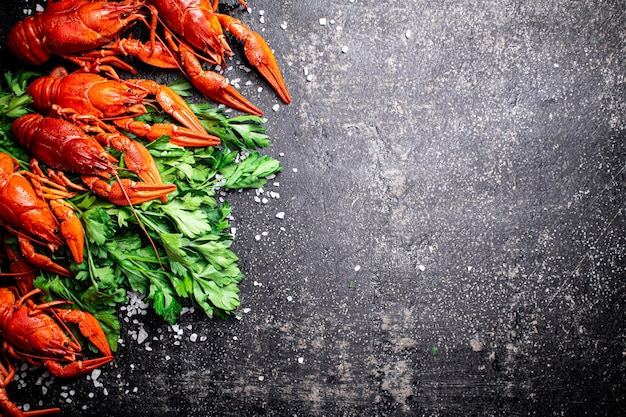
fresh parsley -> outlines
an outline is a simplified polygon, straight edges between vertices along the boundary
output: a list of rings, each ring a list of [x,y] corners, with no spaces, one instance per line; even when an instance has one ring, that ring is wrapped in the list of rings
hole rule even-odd
[[[69,279],[41,270],[34,284],[50,298],[66,299],[78,307],[95,315],[101,322],[112,347],[116,348],[120,329],[117,308],[127,301],[127,291],[136,291],[145,295],[156,313],[168,323],[176,323],[185,302],[199,307],[209,316],[226,317],[239,306],[239,284],[243,277],[238,265],[239,258],[232,250],[233,237],[230,232],[231,205],[215,198],[219,191],[263,187],[269,177],[283,169],[275,158],[260,154],[258,150],[270,145],[262,119],[256,116],[228,116],[224,110],[204,104],[190,104],[208,131],[222,139],[222,146],[202,148],[183,148],[172,144],[164,137],[147,145],[159,168],[164,182],[177,184],[177,190],[169,195],[167,202],[153,201],[132,207],[115,206],[89,192],[82,192],[67,201],[74,206],[86,232],[86,257],[81,264],[74,264],[68,251],[63,249],[54,254],[55,261],[68,265],[75,276]],[[11,121],[34,110],[30,107],[32,100],[25,92],[28,81],[36,73],[24,72],[14,74],[7,72],[5,78],[7,89],[0,90],[0,151],[10,153],[27,169],[30,157],[27,151],[15,144],[10,129]],[[169,116],[152,109],[140,119],[149,123],[172,122]],[[184,95],[191,86],[180,80],[170,86]]]

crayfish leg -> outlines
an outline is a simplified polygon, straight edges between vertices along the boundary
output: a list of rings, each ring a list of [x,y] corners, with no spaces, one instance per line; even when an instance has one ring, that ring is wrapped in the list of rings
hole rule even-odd
[[[61,412],[61,408],[54,408],[39,410],[27,411],[23,411],[14,403],[9,399],[6,388],[13,380],[15,373],[15,366],[11,360],[4,355],[2,356],[7,365],[0,362],[0,406],[6,413],[0,414],[3,416],[5,415],[21,417],[26,417],[46,415],[53,414],[57,414]]]
[[[67,269],[56,263],[46,256],[35,252],[35,248],[27,238],[19,234],[18,241],[21,252],[28,262],[37,267],[63,276],[72,277],[72,273]]]
[[[78,361],[63,365],[55,361],[50,360],[44,361],[44,365],[48,368],[53,376],[67,378],[81,376],[112,361],[115,357],[111,356],[104,356],[106,357]]]
[[[154,95],[161,108],[173,117],[184,126],[202,133],[208,133],[197,117],[193,112],[186,101],[177,93],[169,87],[164,85],[159,84],[151,80],[139,80],[128,80],[132,83],[146,89],[150,94]]]

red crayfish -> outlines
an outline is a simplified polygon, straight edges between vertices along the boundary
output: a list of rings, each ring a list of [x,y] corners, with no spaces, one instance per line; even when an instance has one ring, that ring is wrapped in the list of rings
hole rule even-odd
[[[60,300],[37,304],[35,297],[40,294],[41,290],[33,288],[34,269],[10,248],[6,247],[6,252],[11,263],[10,272],[2,275],[14,276],[17,287],[0,287],[0,334],[2,338],[0,358],[6,363],[0,362],[0,407],[11,416],[18,417],[60,413],[60,409],[56,408],[26,412],[19,409],[7,396],[6,387],[11,381],[15,373],[15,368],[12,359],[23,361],[36,366],[45,366],[54,376],[70,378],[83,375],[113,360],[111,349],[101,326],[94,316],[82,310],[61,308],[67,301]],[[68,323],[75,324],[82,335],[98,349],[103,356],[91,359],[84,359],[81,346],[76,337],[68,327]]]
[[[57,67],[50,74],[36,79],[28,86],[27,93],[33,97],[33,104],[41,113],[52,113],[78,120],[90,117],[101,120],[110,119],[117,126],[150,140],[154,140],[162,136],[169,136],[171,142],[177,145],[191,147],[212,146],[220,144],[220,139],[208,133],[185,100],[168,87],[149,80],[142,79],[130,80],[118,80],[106,78],[97,74],[81,72],[68,73],[64,67]],[[133,119],[133,117],[146,114],[147,95],[153,95],[156,101],[165,112],[171,115],[185,127],[167,123],[151,125]]]
[[[131,65],[120,59],[119,55],[132,55],[149,64],[162,68],[178,68],[189,78],[194,86],[207,97],[239,110],[260,116],[263,112],[238,93],[223,76],[212,71],[205,71],[200,60],[215,64],[224,63],[224,55],[233,55],[222,33],[224,29],[243,42],[246,56],[278,93],[284,103],[290,103],[291,99],[272,51],[260,35],[232,17],[216,13],[220,0],[151,0],[151,5],[146,5],[146,0],[127,0],[119,3],[104,1],[70,0],[50,1],[45,10],[18,22],[9,33],[7,43],[10,50],[23,61],[32,65],[39,65],[47,61],[51,54],[59,55],[81,66],[87,71],[100,70],[111,65],[136,73]],[[150,29],[150,41],[145,44],[135,39],[123,38],[123,32],[137,21],[143,21]],[[166,43],[157,38],[157,22],[165,22],[163,30]],[[202,51],[206,57],[194,51],[194,47]],[[241,4],[247,7],[244,1],[240,0]],[[148,23],[148,15],[153,16]]]
[[[62,200],[63,193],[56,192],[52,189],[46,194],[36,189],[26,176],[26,171],[21,170],[18,162],[6,153],[0,153],[0,223],[17,236],[18,241],[22,255],[27,258],[29,262],[38,267],[65,276],[71,276],[70,271],[54,262],[48,257],[35,251],[34,242],[43,242],[52,252],[67,242],[77,264],[83,261],[84,233],[80,222],[69,205]],[[35,177],[35,181],[46,181],[36,175],[30,175]],[[49,197],[50,201],[45,200],[44,196]]]
[[[253,31],[239,20],[228,15],[217,13],[219,0],[150,0],[151,4],[156,8],[166,27],[182,38],[187,43],[206,54],[211,62],[218,65],[225,65],[225,56],[231,57],[233,53],[224,34],[224,30],[232,34],[235,38],[244,43],[244,52],[249,63],[256,68],[274,89],[282,100],[287,104],[291,102],[291,98],[272,50],[260,34]],[[185,58],[190,60],[191,51],[184,51]],[[245,9],[249,8],[244,0],[238,0]],[[202,78],[207,75],[198,72],[197,77]],[[187,62],[186,67],[192,66]],[[193,75],[191,80],[195,84]]]
[[[11,129],[17,142],[29,150],[35,158],[51,168],[80,174],[83,182],[95,193],[106,198],[114,204],[120,205],[137,204],[157,198],[165,199],[168,194],[176,189],[175,185],[162,183],[155,161],[143,145],[117,132],[106,132],[99,126],[86,126],[96,131],[95,138],[73,123],[61,118],[45,117],[36,113],[22,116],[14,121]],[[117,161],[112,155],[105,150],[98,140],[102,141],[107,146],[124,151],[124,158],[128,168],[139,176],[144,182],[137,182],[127,178],[118,179],[117,173],[119,168],[114,165]],[[113,176],[117,179],[111,185],[107,180]],[[78,189],[84,189],[74,183],[66,183]]]

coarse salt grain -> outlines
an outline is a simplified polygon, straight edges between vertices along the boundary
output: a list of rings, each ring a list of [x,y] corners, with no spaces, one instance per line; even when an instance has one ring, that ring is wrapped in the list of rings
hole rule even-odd
[[[91,376],[92,380],[96,381],[95,380],[101,375],[101,370],[97,368],[92,371]]]
[[[279,212],[276,214],[276,218],[280,219],[284,219],[285,217],[285,212]]]
[[[141,327],[137,336],[137,341],[140,345],[141,344],[148,338],[148,334],[143,327]]]
[[[319,24],[323,26],[325,26],[327,23],[327,19],[325,18],[320,18],[319,20]]]
[[[272,108],[273,111],[276,112],[279,110],[280,106],[279,104],[275,104]]]

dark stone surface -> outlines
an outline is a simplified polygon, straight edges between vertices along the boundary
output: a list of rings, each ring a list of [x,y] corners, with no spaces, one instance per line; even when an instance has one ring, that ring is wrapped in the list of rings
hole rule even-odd
[[[27,370],[23,379],[9,389],[14,401],[34,408],[61,406],[65,416],[149,415],[204,416],[440,416],[615,415],[626,412],[625,229],[626,97],[626,18],[623,1],[501,1],[249,0],[253,13],[245,13],[230,0],[231,13],[262,33],[274,48],[295,102],[272,111],[278,99],[255,74],[233,70],[231,78],[242,76],[240,91],[266,111],[268,131],[274,144],[266,153],[278,157],[286,169],[265,190],[281,193],[264,204],[254,201],[254,192],[228,194],[235,216],[236,246],[246,278],[241,285],[241,320],[213,321],[196,312],[182,316],[180,336],[149,314],[123,324],[124,343],[112,364],[103,368],[97,384],[88,379],[54,381],[43,395],[42,386],[49,380],[41,369]],[[3,19],[10,19],[32,2],[1,4]],[[150,351],[130,337],[143,326],[149,334]],[[3,44],[2,64],[11,66]],[[3,24],[2,44],[8,28]]]

